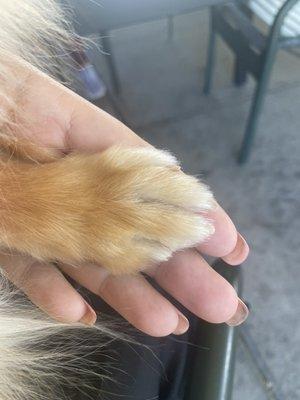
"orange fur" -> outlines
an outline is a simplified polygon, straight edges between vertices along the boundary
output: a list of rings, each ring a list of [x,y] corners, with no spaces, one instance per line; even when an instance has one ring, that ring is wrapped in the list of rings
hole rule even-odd
[[[55,260],[76,265],[82,261],[91,261],[99,263],[115,273],[134,272],[143,269],[152,263],[167,260],[174,251],[191,246],[208,237],[212,232],[212,225],[197,212],[210,209],[212,197],[208,189],[194,178],[186,175],[178,169],[176,160],[167,153],[153,149],[130,149],[118,147],[109,149],[100,154],[88,155],[76,154],[45,164],[33,164],[12,159],[3,163],[0,174],[1,197],[0,202],[0,246],[31,255],[39,260]],[[26,146],[26,151],[29,158],[30,146]],[[33,148],[32,157],[36,157],[36,148]]]

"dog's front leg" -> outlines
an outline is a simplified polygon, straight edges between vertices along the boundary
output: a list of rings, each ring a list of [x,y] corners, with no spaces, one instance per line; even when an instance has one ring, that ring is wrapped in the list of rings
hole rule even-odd
[[[115,273],[136,272],[154,263],[166,260],[177,250],[194,245],[207,238],[213,231],[213,226],[202,214],[213,206],[212,196],[208,188],[196,179],[181,172],[175,159],[167,153],[150,148],[129,149],[120,147],[107,149],[104,153],[89,155],[71,155],[54,162],[39,165],[20,162],[8,162],[2,166],[0,174],[1,201],[0,210],[0,236],[2,247],[9,248],[31,255],[39,260],[55,260],[75,264],[88,260],[99,263]]]

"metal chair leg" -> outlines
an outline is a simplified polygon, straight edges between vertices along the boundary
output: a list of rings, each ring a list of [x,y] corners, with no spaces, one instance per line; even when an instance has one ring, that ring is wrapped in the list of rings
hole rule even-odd
[[[250,152],[256,131],[263,104],[273,65],[275,57],[275,51],[267,56],[263,66],[263,70],[257,85],[253,101],[252,102],[251,109],[248,118],[245,132],[244,137],[238,158],[238,162],[241,164],[245,163],[249,159]]]
[[[216,33],[213,24],[213,7],[211,7],[210,12],[209,34],[209,39],[207,51],[207,58],[205,70],[204,84],[203,88],[203,92],[205,95],[209,95],[211,90],[213,74],[214,70],[215,58],[216,36]]]
[[[269,80],[275,58],[279,45],[280,33],[282,25],[286,16],[291,9],[299,0],[287,0],[280,9],[273,23],[268,39],[266,49],[262,56],[262,69],[259,81],[258,82],[254,99],[248,119],[243,141],[239,155],[238,162],[241,164],[246,162],[249,156],[251,147],[254,139],[259,117]]]
[[[112,89],[114,93],[119,94],[121,90],[121,85],[116,66],[115,58],[112,51],[111,42],[109,35],[110,34],[102,30],[101,34],[101,38],[103,50],[105,53],[105,57],[107,62],[110,75],[110,80],[112,85]]]
[[[234,70],[233,78],[233,82],[235,86],[241,86],[245,84],[247,80],[247,70],[244,66],[241,58],[237,55],[236,56]],[[238,8],[240,8],[243,13],[247,16],[250,21],[252,21],[254,15],[250,8],[248,7],[247,3],[241,2],[236,4]]]
[[[235,353],[238,329],[224,324],[215,325],[202,321],[200,326],[194,352],[194,357],[187,384],[184,400],[231,400],[232,396],[234,373]],[[218,260],[214,265],[214,269],[232,284],[240,295],[241,289],[241,271],[239,268],[235,269],[229,268],[227,264],[222,260]]]

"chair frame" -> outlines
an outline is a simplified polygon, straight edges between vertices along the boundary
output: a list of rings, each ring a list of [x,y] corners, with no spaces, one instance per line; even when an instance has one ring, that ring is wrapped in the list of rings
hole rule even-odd
[[[260,115],[275,59],[278,49],[282,48],[295,47],[300,45],[300,36],[292,37],[283,37],[281,34],[281,28],[288,13],[300,0],[287,0],[279,10],[266,38],[255,28],[250,26],[251,14],[246,15],[245,10],[246,5],[245,2],[238,2],[233,6],[241,19],[246,18],[244,27],[240,26],[241,30],[237,31],[230,27],[219,11],[220,6],[212,6],[210,9],[210,28],[204,84],[203,90],[205,95],[210,94],[211,90],[215,59],[216,36],[218,32],[237,56],[234,84],[239,85],[245,83],[245,77],[247,72],[251,73],[257,81],[255,92],[247,122],[243,140],[238,159],[239,164],[245,163],[248,159],[258,125]],[[239,6],[243,8],[240,12],[238,10]],[[253,43],[256,48],[256,50],[253,49]]]
[[[194,356],[185,391],[184,400],[231,400],[232,396],[234,376],[235,356],[238,332],[238,328],[232,327],[225,324],[211,324],[204,321],[199,322],[197,340],[195,344],[199,348],[195,348]],[[240,296],[242,291],[242,272],[241,268],[232,268],[222,260],[218,259],[213,266],[215,270],[232,284]]]

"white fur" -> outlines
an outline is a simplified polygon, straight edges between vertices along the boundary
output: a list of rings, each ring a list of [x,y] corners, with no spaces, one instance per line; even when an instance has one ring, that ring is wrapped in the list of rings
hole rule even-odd
[[[76,388],[82,392],[93,389],[88,385],[92,377],[99,379],[112,379],[104,368],[99,372],[93,371],[93,365],[90,356],[96,350],[98,355],[112,340],[121,339],[131,342],[130,338],[120,333],[124,327],[121,323],[104,321],[94,327],[90,327],[80,324],[64,324],[52,320],[34,306],[18,290],[14,289],[4,276],[0,276],[0,400],[59,400],[63,398],[61,390],[63,386]]]

